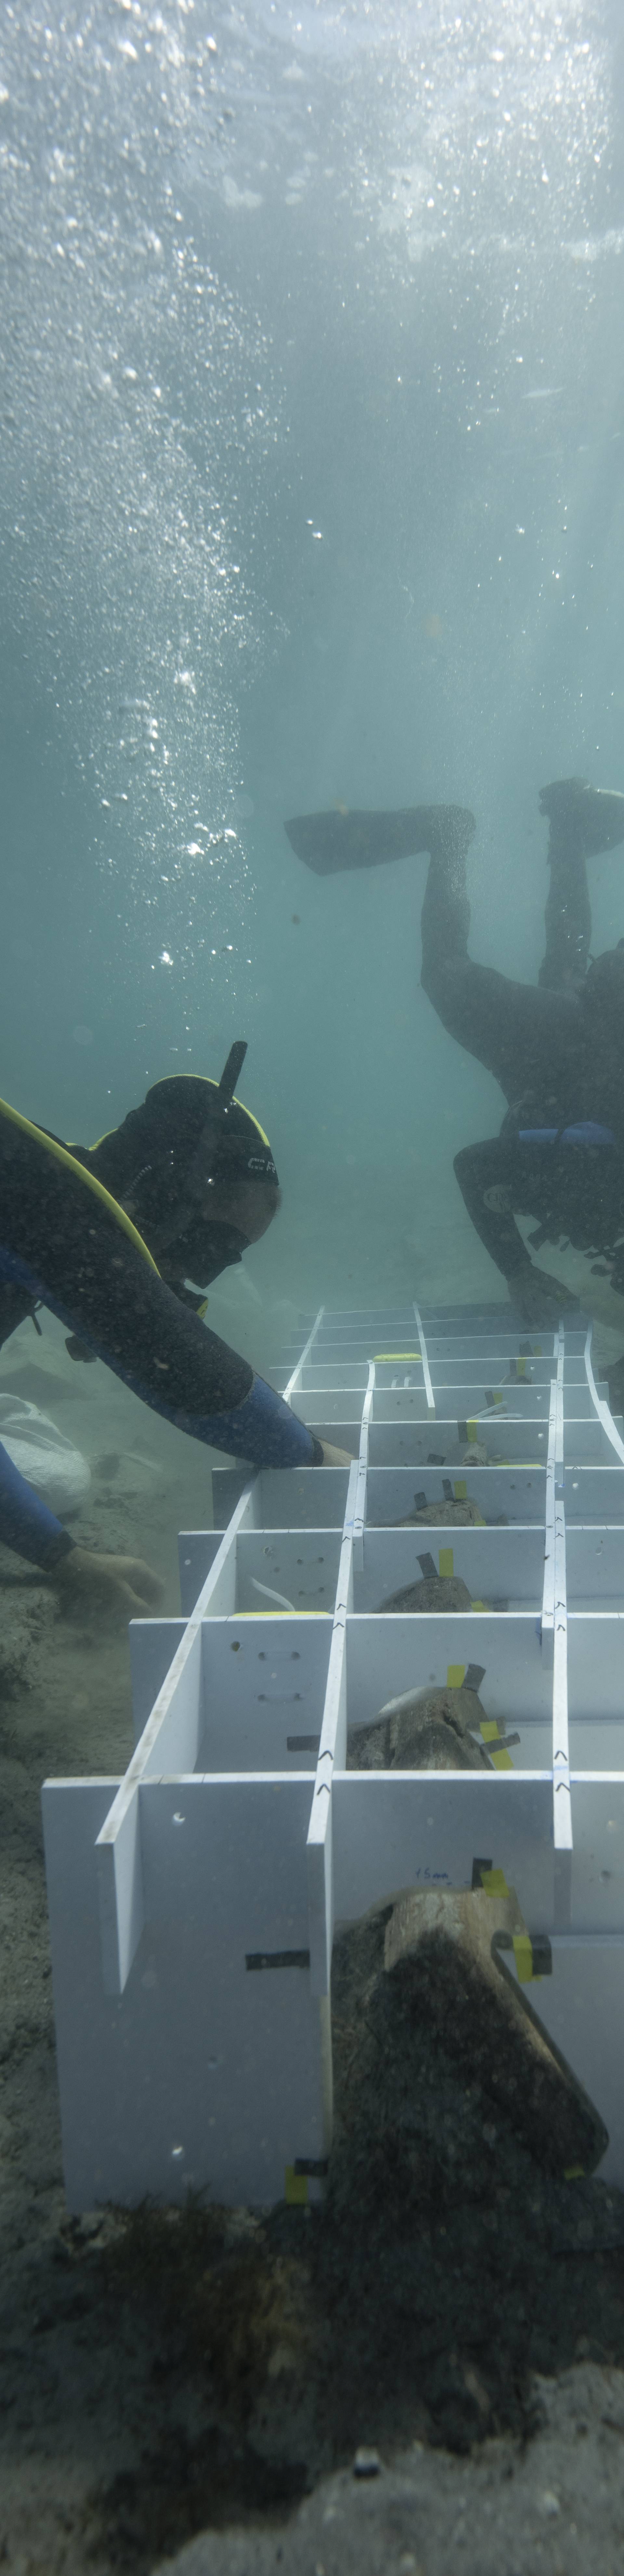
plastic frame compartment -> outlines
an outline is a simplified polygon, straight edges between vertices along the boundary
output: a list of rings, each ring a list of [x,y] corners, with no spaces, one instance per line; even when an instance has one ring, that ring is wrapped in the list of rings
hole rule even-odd
[[[331,1962],[334,1927],[407,1884],[471,1886],[475,1863],[502,1869],[551,1968],[539,1978],[538,2014],[591,2093],[610,2133],[601,2172],[624,2184],[624,1441],[591,1368],[591,1330],[584,1324],[530,1342],[510,1307],[327,1314],[302,1319],[301,1347],[279,1372],[288,1402],[356,1455],[351,1468],[215,1473],[214,1492],[227,1497],[227,1527],[180,1536],[182,1616],[131,1625],[135,1747],[124,1778],[46,1781],[43,1805],[66,2192],[74,2212],[105,2202],[180,2201],[192,2187],[226,2203],[301,2200],[321,2194],[331,2140]],[[424,1681],[459,1684],[476,1664],[492,1772],[359,1772],[346,1768],[347,1732],[367,1724],[387,1699]],[[380,1604],[421,1573],[420,1557],[464,1577],[473,1607],[456,1615],[384,1612]],[[430,1505],[469,1491],[479,1510],[477,1526],[397,1525],[424,1494]],[[488,1460],[465,1460],[475,1441]]]

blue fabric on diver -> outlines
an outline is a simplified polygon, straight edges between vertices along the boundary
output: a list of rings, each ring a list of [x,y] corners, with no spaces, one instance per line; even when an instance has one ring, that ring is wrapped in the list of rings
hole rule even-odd
[[[308,1429],[264,1380],[254,1375],[252,1388],[242,1403],[227,1415],[199,1418],[194,1426],[196,1436],[215,1446],[260,1466],[290,1467],[314,1464],[315,1439]]]
[[[0,1540],[17,1554],[28,1559],[43,1570],[49,1570],[61,1555],[73,1545],[59,1522],[15,1466],[4,1446],[0,1442]]]
[[[615,1136],[611,1129],[596,1122],[586,1121],[573,1125],[569,1125],[563,1131],[556,1128],[532,1128],[519,1131],[519,1141],[524,1144],[553,1144],[558,1141],[564,1144],[575,1144],[595,1146],[615,1144]]]

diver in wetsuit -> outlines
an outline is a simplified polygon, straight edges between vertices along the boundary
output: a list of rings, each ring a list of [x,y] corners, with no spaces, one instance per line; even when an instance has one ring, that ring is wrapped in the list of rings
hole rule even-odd
[[[549,821],[550,890],[546,908],[546,949],[537,987],[517,982],[468,958],[469,913],[465,862],[476,824],[469,810],[447,805],[388,813],[333,812],[296,818],[285,825],[292,848],[319,875],[428,851],[431,858],[422,910],[422,983],[447,1031],[497,1078],[509,1105],[499,1137],[464,1149],[455,1159],[455,1170],[470,1217],[526,1321],[544,1325],[557,1320],[562,1304],[577,1296],[624,1341],[624,941],[590,962],[591,921],[585,861],[624,841],[624,797],[571,778],[548,786],[540,793],[540,809]]]
[[[237,1041],[218,1085],[200,1077],[172,1077],[154,1085],[143,1104],[94,1147],[68,1146],[0,1102],[0,1344],[42,1303],[68,1326],[71,1357],[103,1360],[143,1401],[195,1438],[261,1466],[343,1464],[343,1455],[315,1437],[251,1365],[203,1325],[204,1296],[187,1283],[197,1280],[203,1290],[265,1233],[280,1201],[278,1179],[269,1142],[253,1116],[233,1095],[246,1047]],[[68,1592],[94,1588],[140,1610],[160,1592],[154,1576],[138,1560],[99,1557],[77,1546],[0,1449],[0,1540],[54,1576]]]

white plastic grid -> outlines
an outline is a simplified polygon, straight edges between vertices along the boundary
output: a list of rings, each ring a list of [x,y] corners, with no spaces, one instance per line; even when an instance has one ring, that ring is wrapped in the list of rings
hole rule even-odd
[[[284,1392],[295,1409],[340,1445],[360,1448],[351,1469],[265,1470],[246,1481],[223,1533],[184,1533],[180,1541],[183,1618],[133,1623],[131,1637],[136,1746],[123,1781],[46,1782],[43,1797],[66,2184],[72,2210],[104,2200],[180,2199],[191,2185],[229,2202],[301,2198],[321,2191],[331,2135],[330,1977],[334,1925],[405,1884],[470,1886],[476,1856],[505,1871],[532,1933],[548,1934],[553,1973],[540,1976],[539,2014],[594,2096],[611,2135],[602,2171],[624,2182],[623,1960],[624,1930],[624,1726],[621,1622],[624,1605],[624,1444],[591,1368],[591,1332],[584,1326],[530,1343],[508,1308],[439,1312],[424,1318],[416,1310],[305,1318],[300,1355],[291,1354]],[[424,1681],[459,1682],[472,1662],[483,1668],[479,1694],[491,1729],[492,1773],[359,1772],[345,1769],[347,1729],[367,1725],[387,1699]],[[416,1576],[422,1552],[466,1579],[474,1608],[459,1614],[380,1614],[380,1603]],[[472,1494],[483,1525],[394,1527],[421,1495],[434,1504],[446,1490]],[[465,1449],[482,1442],[488,1463],[465,1464]]]

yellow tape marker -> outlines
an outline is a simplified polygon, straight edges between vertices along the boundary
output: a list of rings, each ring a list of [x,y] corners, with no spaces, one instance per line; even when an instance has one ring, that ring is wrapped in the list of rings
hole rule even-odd
[[[464,1501],[467,1497],[467,1485],[465,1480],[459,1480],[454,1483],[454,1498],[458,1501]]]
[[[533,1980],[533,1956],[531,1939],[529,1935],[525,1933],[513,1936],[513,1950],[519,1982],[525,1983]]]
[[[493,1748],[491,1758],[496,1769],[500,1771],[512,1770],[514,1766],[512,1762],[511,1757],[506,1748],[502,1747],[497,1750]]]
[[[134,1226],[126,1211],[105,1188],[93,1173],[73,1156],[71,1149],[47,1134],[5,1102],[0,1101],[0,1112],[11,1124],[30,1136],[99,1199],[117,1224],[126,1234],[143,1258],[158,1276],[157,1266],[145,1242]]]
[[[466,1429],[467,1427],[468,1441],[471,1443],[476,1442],[478,1438],[478,1424],[476,1420],[467,1421]]]
[[[533,1352],[535,1356],[542,1356],[542,1346],[536,1344],[533,1348]]]
[[[439,1572],[441,1577],[452,1577],[454,1570],[453,1548],[445,1547],[440,1549],[439,1554]]]
[[[508,1897],[510,1892],[505,1877],[504,1872],[500,1869],[493,1869],[489,1871],[481,1871],[481,1881],[486,1894],[492,1897]]]
[[[287,2206],[306,2206],[308,2202],[308,2176],[296,2174],[293,2166],[286,2166],[285,2171],[285,2190],[284,2195]]]
[[[481,1600],[477,1599],[471,1601],[471,1608],[473,1612],[486,1612],[488,1605]]]
[[[518,1356],[516,1363],[516,1373],[517,1377],[526,1377],[526,1357]]]
[[[398,1361],[408,1361],[414,1364],[423,1365],[422,1356],[419,1352],[409,1351],[411,1352],[387,1352],[373,1355],[375,1364],[387,1364]]]
[[[564,2179],[568,2180],[584,2178],[585,2168],[579,2164],[564,2169]]]
[[[452,1689],[461,1687],[464,1681],[466,1669],[465,1664],[450,1664],[447,1668],[447,1687]]]
[[[494,1401],[495,1405],[500,1405],[503,1400],[502,1391],[494,1391]]]
[[[488,1743],[494,1741],[499,1740],[499,1729],[497,1720],[492,1721],[482,1720],[480,1726],[480,1731],[484,1742]]]

